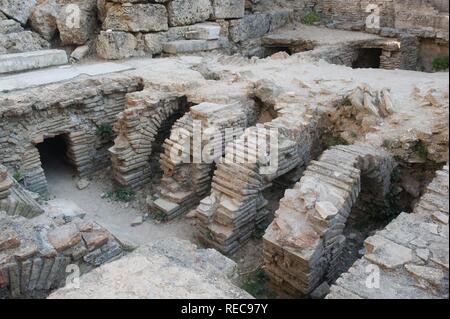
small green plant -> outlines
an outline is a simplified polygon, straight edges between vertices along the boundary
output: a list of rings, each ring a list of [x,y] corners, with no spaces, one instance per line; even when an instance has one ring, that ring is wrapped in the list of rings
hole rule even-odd
[[[427,148],[425,144],[421,141],[420,140],[412,147],[412,151],[423,161],[427,162],[429,153]]]
[[[385,139],[382,144],[383,147],[389,149],[392,147],[393,143],[393,141],[389,139]]]
[[[100,124],[97,128],[96,134],[102,138],[111,138],[114,134],[111,124],[107,123]]]
[[[334,136],[330,138],[325,142],[326,147],[329,148],[334,147],[332,146],[345,145],[349,145],[349,143],[347,140],[340,136]]]
[[[401,182],[402,173],[398,167],[395,167],[392,172],[391,177],[391,182],[393,183],[397,183]]]
[[[340,104],[342,106],[352,106],[352,103],[349,97],[344,97],[346,98],[343,98]]]
[[[16,182],[20,183],[23,182],[25,177],[24,177],[23,173],[19,171],[15,171],[14,175],[13,173],[13,178]]]
[[[129,202],[133,201],[136,197],[136,193],[132,188],[128,187],[119,187],[112,191],[105,194],[104,198],[125,202]]]
[[[167,215],[161,211],[157,210],[156,212],[153,212],[154,219],[160,222],[164,222],[167,221]]]
[[[262,239],[269,225],[268,223],[261,223],[257,225],[253,234],[253,237],[256,239]]]
[[[258,267],[256,270],[246,275],[246,276],[241,287],[245,290],[250,294],[256,298],[261,299],[272,299],[276,297],[274,293],[268,289],[267,284],[268,279],[262,267]]]
[[[436,71],[444,71],[448,69],[449,69],[449,57],[447,56],[443,57],[439,57],[434,59],[432,63],[433,70]]]
[[[320,22],[320,16],[315,12],[310,12],[301,19],[302,23],[308,25],[313,25],[318,22]]]

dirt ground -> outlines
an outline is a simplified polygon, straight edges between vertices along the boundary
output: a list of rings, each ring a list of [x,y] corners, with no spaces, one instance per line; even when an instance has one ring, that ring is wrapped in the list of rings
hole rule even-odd
[[[72,169],[62,160],[55,159],[44,168],[48,182],[49,188],[50,198],[63,199],[68,200],[73,202],[86,212],[86,219],[93,220],[110,231],[116,236],[127,240],[137,245],[141,245],[150,242],[163,238],[172,237],[193,241],[193,226],[190,221],[184,219],[180,219],[167,223],[162,223],[149,219],[140,225],[132,227],[131,223],[144,214],[138,208],[138,202],[125,203],[106,198],[106,194],[112,190],[112,185],[110,175],[110,170],[105,170],[90,178],[90,184],[86,189],[78,190]]]

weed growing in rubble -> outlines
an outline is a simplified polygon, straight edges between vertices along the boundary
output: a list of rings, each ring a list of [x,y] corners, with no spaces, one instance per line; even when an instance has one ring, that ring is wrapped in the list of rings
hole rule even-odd
[[[438,71],[444,71],[448,69],[449,69],[449,57],[447,56],[445,57],[439,57],[434,59],[432,63],[433,69],[433,70]]]
[[[427,148],[425,144],[421,141],[418,141],[412,148],[412,150],[422,161],[427,162],[429,153]]]
[[[383,140],[382,146],[387,149],[390,149],[392,146],[394,142],[395,141],[393,141],[389,139],[384,139],[386,140]]]
[[[12,176],[15,181],[19,183],[23,182],[25,177],[24,176],[22,172],[18,171],[17,171],[12,175],[14,176]]]
[[[255,230],[253,236],[255,239],[262,239],[265,233],[265,232],[269,226],[269,223],[265,222],[266,223],[261,223],[257,225]]]
[[[308,25],[312,25],[320,21],[320,17],[317,13],[313,12],[310,12],[310,13],[303,17],[301,21],[303,22],[301,23]]]
[[[343,145],[349,145],[349,143],[347,140],[340,136],[334,136],[332,137],[325,142],[327,148],[330,148],[334,146]]]
[[[104,123],[97,127],[97,129],[96,134],[102,138],[111,138],[114,134],[113,129],[111,125],[107,123]]]
[[[344,97],[340,104],[342,106],[352,106],[352,103],[349,97]]]
[[[275,298],[275,294],[267,289],[267,277],[264,271],[260,266],[256,270],[248,274],[245,278],[242,285],[242,289],[243,289],[256,298]]]
[[[132,188],[128,187],[119,187],[114,190],[115,191],[109,192],[107,193],[105,197],[111,199],[124,202],[129,202],[133,201],[136,197],[136,193]]]

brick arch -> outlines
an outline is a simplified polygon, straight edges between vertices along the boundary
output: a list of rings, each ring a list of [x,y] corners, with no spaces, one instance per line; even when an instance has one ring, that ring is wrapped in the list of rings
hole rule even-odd
[[[221,149],[217,149],[217,154],[209,160],[216,160],[222,156],[226,144],[230,142],[231,136],[227,136],[226,130],[236,128],[244,128],[247,124],[247,115],[244,103],[236,102],[231,104],[202,103],[191,108],[189,112],[177,121],[172,128],[172,135],[164,142],[164,150],[161,154],[160,164],[164,172],[154,205],[159,218],[166,220],[172,219],[187,212],[194,207],[210,192],[212,175],[215,168],[214,164],[199,158],[199,154],[194,155],[194,148],[198,151],[203,151],[205,147],[210,146],[217,148],[216,138],[220,139]],[[188,157],[186,162],[180,158],[172,158],[171,154],[179,151],[183,150],[183,156]],[[208,130],[214,128],[214,140],[209,140]],[[185,149],[186,144],[190,149]],[[200,138],[202,143],[198,145]],[[193,138],[197,139],[195,143]]]
[[[279,105],[278,111],[281,116],[269,122],[247,129],[243,136],[227,146],[224,157],[219,163],[213,177],[211,196],[204,198],[196,210],[196,215],[199,221],[197,235],[201,241],[225,253],[233,253],[245,244],[254,232],[258,224],[266,220],[269,211],[266,209],[267,203],[262,193],[277,178],[287,173],[297,167],[306,165],[310,158],[311,151],[318,140],[318,128],[319,116],[311,116],[297,103],[284,103]],[[266,138],[271,129],[277,131],[278,155],[277,153],[278,163],[276,171],[269,173],[260,171],[261,167],[266,165],[267,157],[258,155],[256,162],[241,161],[249,154],[258,154],[258,146],[254,143],[247,143],[248,140],[255,140],[255,136]]]
[[[150,160],[153,153],[153,144],[158,134],[161,130],[166,129],[168,119],[178,113],[181,115],[187,110],[187,104],[185,98],[181,96],[168,94],[157,94],[146,91],[127,94],[126,109],[120,113],[114,129],[117,134],[114,144],[109,150],[111,157],[113,172],[113,178],[119,185],[131,187],[137,189],[150,182],[152,175]]]
[[[332,281],[337,278],[337,261],[342,252],[345,239],[343,232],[349,216],[361,193],[365,191],[370,192],[373,200],[383,200],[389,191],[391,174],[394,166],[394,162],[391,156],[383,150],[363,145],[336,146],[324,152],[318,161],[312,161],[306,170],[301,180],[294,188],[287,191],[280,203],[280,207],[273,222],[269,227],[264,236],[264,251],[266,270],[272,284],[276,289],[290,295],[307,295],[324,281]],[[362,179],[370,184],[370,189],[362,189]]]

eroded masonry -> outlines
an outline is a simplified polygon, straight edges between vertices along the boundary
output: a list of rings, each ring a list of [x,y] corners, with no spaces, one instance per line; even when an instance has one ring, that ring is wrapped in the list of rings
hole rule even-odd
[[[0,0],[0,298],[448,298],[449,271],[448,180],[449,94],[448,65],[448,1],[239,0],[133,0]]]

